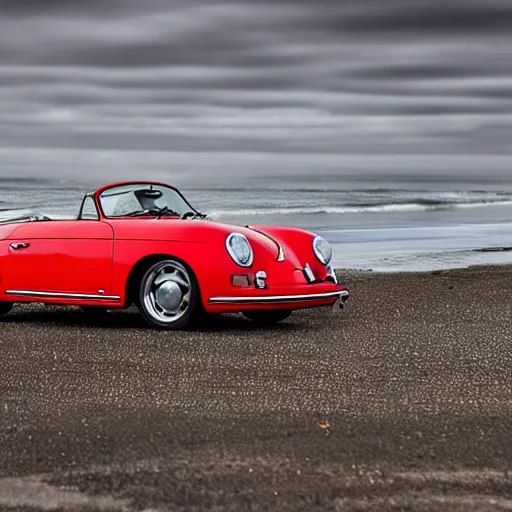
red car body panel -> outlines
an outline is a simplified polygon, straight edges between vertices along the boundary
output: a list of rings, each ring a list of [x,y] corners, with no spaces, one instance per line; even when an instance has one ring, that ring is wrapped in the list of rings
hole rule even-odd
[[[98,199],[102,192],[112,187],[131,183],[127,182],[103,187],[94,194],[99,213],[99,220],[56,220],[0,225],[0,301],[22,302],[39,301],[56,304],[101,305],[111,308],[121,308],[129,306],[130,293],[127,287],[130,275],[140,261],[158,256],[172,256],[185,262],[193,271],[197,279],[204,308],[213,313],[261,309],[301,308],[333,304],[339,298],[331,294],[345,291],[343,287],[328,280],[328,270],[315,256],[312,247],[313,234],[300,229],[273,227],[244,227],[218,223],[207,220],[182,220],[178,218],[105,218]],[[232,231],[244,234],[252,246],[254,258],[250,268],[239,267],[230,257],[225,246],[226,238]],[[253,275],[262,269],[266,274],[267,289],[232,286],[232,275]],[[306,264],[310,265],[316,280],[313,284],[307,281],[303,270]],[[285,297],[278,302],[264,302],[271,296]],[[261,302],[243,302],[250,297],[261,298]],[[278,261],[281,248],[284,252],[285,261]],[[226,298],[240,298],[238,302],[228,302]]]
[[[96,294],[102,289],[106,295],[110,295],[112,284],[113,254],[114,243],[113,228],[108,224],[101,221],[64,221],[36,222],[20,224],[0,243],[0,265],[2,281],[1,285],[3,290],[31,290],[42,292]],[[25,243],[29,246],[21,251],[12,249],[12,244]]]

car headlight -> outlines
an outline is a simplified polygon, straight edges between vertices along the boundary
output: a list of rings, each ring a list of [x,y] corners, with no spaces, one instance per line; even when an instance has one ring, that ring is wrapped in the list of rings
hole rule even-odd
[[[252,265],[254,256],[252,248],[248,240],[243,234],[237,233],[231,233],[226,239],[226,249],[234,262],[243,267],[249,267]]]
[[[313,238],[313,250],[316,256],[321,263],[325,265],[329,264],[332,258],[332,248],[329,242],[322,237],[318,235]]]

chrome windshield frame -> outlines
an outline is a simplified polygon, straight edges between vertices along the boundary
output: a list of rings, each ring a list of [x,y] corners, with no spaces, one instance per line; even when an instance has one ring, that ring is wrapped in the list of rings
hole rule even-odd
[[[187,206],[188,211],[192,212],[201,217],[201,214],[198,210],[194,208],[181,192],[175,187],[164,183],[148,181],[134,181],[132,182],[126,182],[114,184],[103,188],[94,193],[95,200],[97,208],[102,218],[109,219],[116,219],[129,218],[134,219],[129,214],[117,216],[106,215],[102,204],[101,197],[104,193],[119,188],[133,186],[136,191],[137,188],[150,187],[156,187],[168,189],[176,193]]]

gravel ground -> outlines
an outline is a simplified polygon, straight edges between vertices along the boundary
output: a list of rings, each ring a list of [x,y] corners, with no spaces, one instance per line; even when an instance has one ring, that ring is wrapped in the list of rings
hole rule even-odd
[[[111,313],[107,321],[90,322],[75,308],[16,307],[0,324],[0,510],[31,512],[37,510],[149,510],[410,511],[512,510],[512,362],[511,267],[492,267],[424,274],[390,275],[351,272],[341,276],[353,295],[345,312],[328,308],[298,312],[277,327],[259,330],[241,316],[223,316],[203,330],[168,334],[147,328],[134,312]]]

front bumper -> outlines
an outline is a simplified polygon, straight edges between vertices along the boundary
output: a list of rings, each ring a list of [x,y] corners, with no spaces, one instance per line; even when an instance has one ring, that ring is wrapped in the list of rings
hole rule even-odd
[[[209,297],[205,305],[208,311],[215,312],[245,311],[259,309],[294,309],[292,310],[333,305],[338,302],[341,308],[349,296],[349,291],[343,287],[329,282],[315,284],[273,287],[269,289],[262,290],[247,288],[237,290],[237,293]]]
[[[278,303],[293,304],[299,302],[334,300],[345,298],[348,298],[349,294],[348,290],[340,290],[331,292],[290,295],[247,296],[221,297],[213,297],[209,299],[209,304],[235,304],[239,305],[252,304],[274,304]]]

